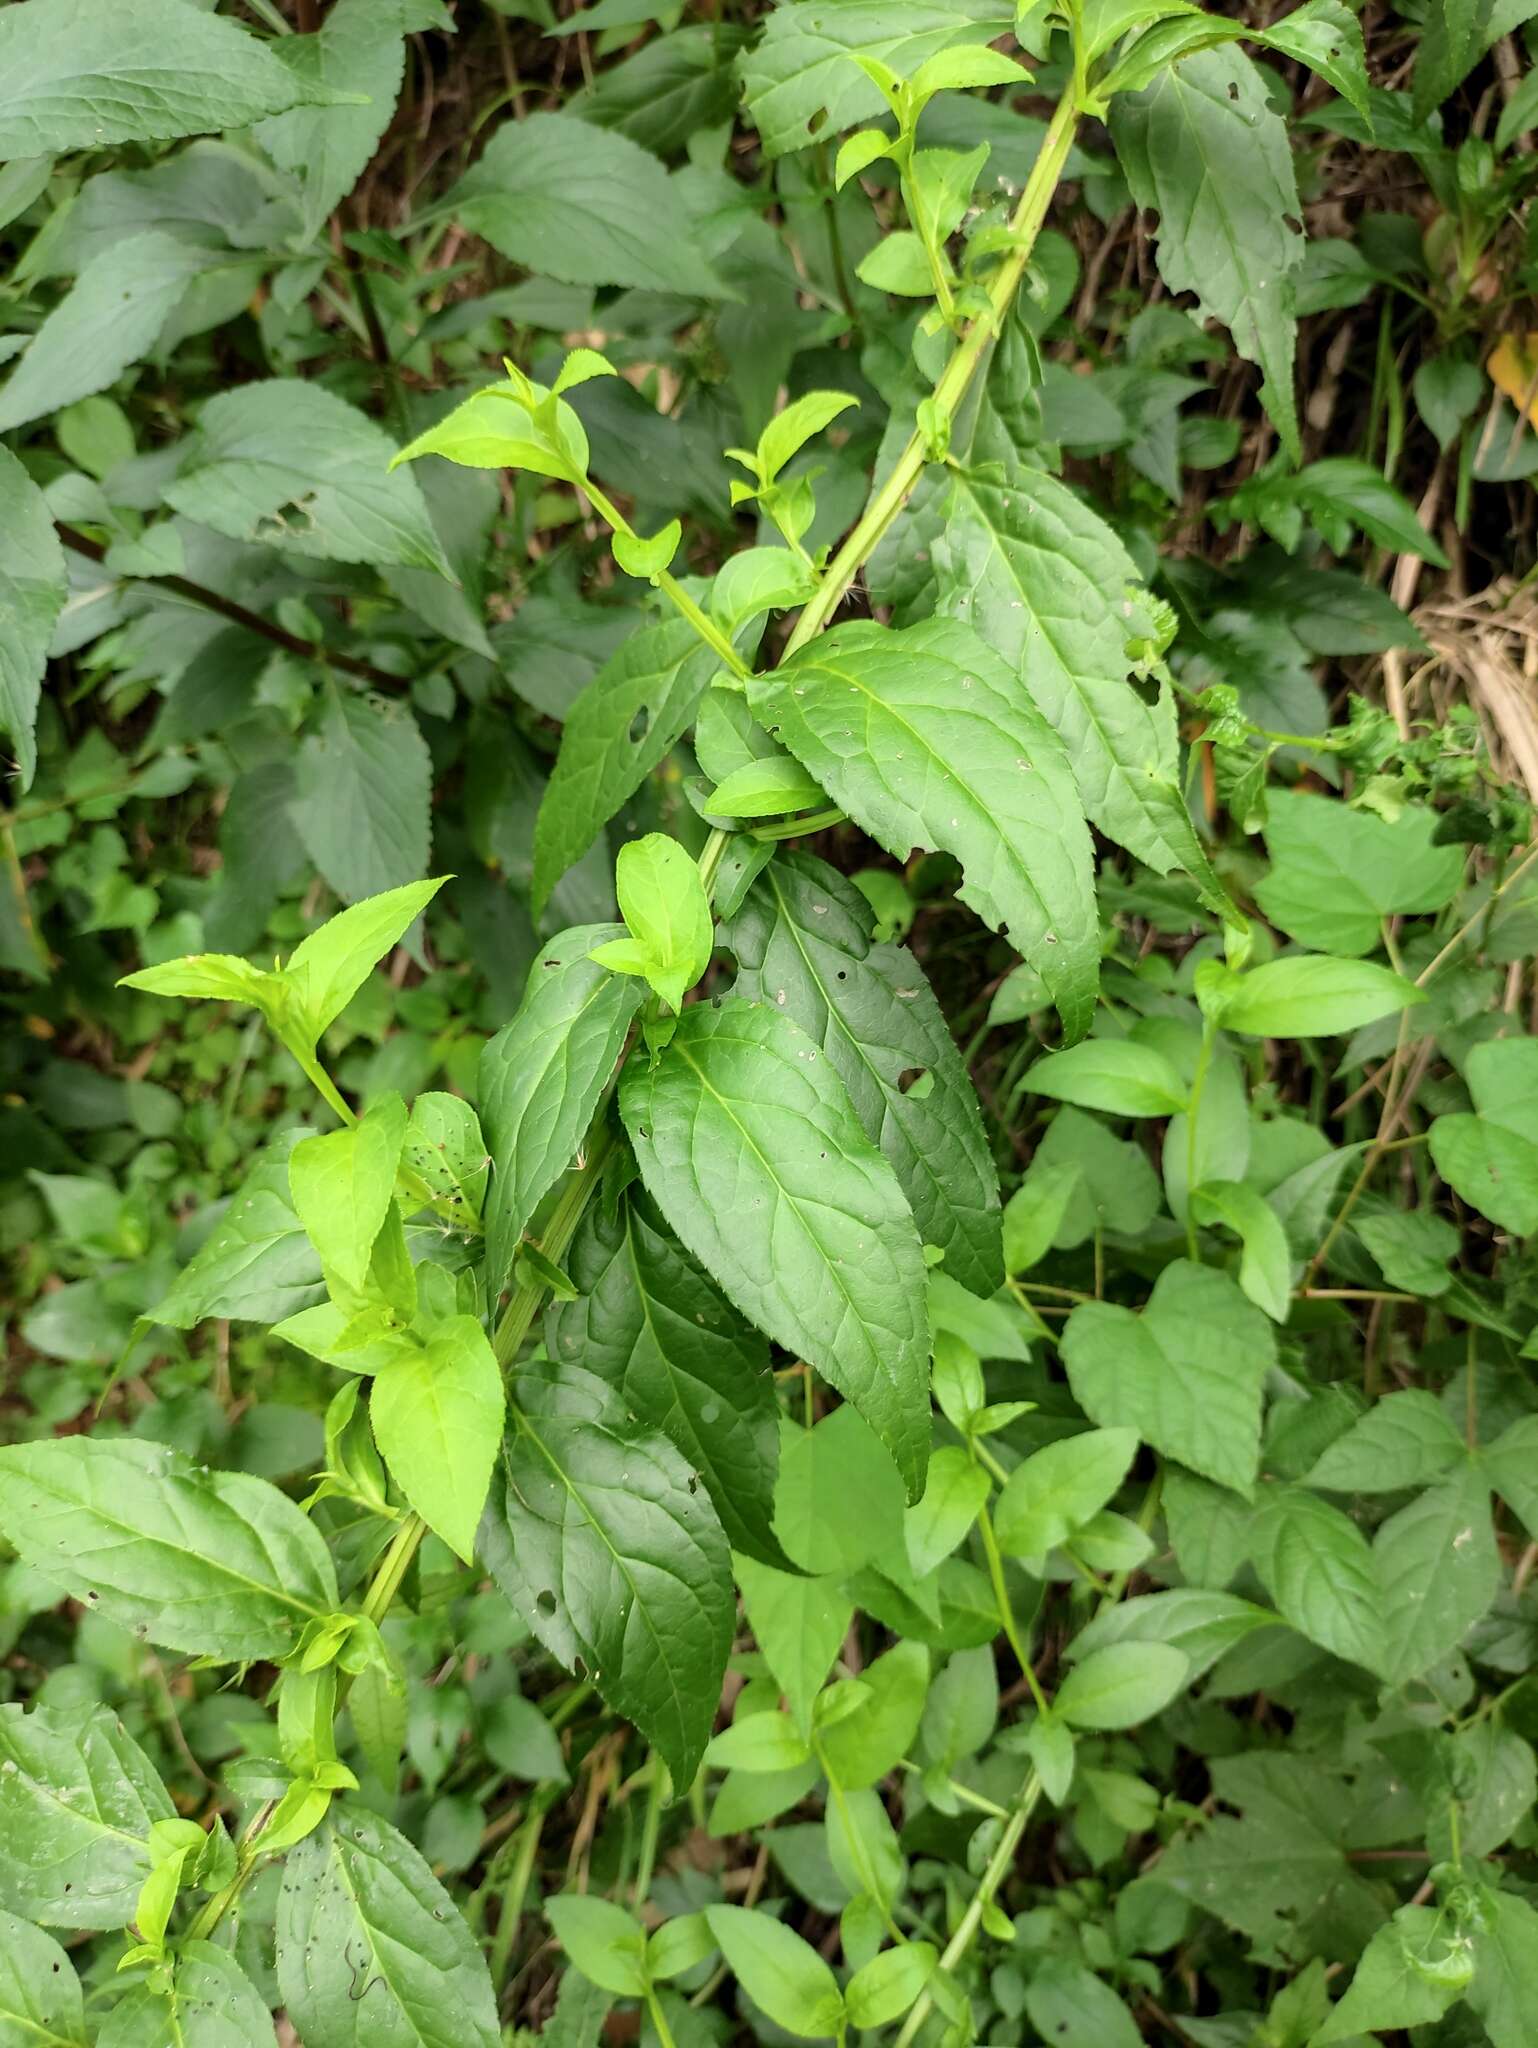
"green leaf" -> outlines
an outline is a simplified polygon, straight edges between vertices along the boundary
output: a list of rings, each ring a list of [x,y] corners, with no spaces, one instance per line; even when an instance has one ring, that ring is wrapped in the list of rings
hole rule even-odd
[[[1254,1566],[1283,1617],[1304,1635],[1332,1653],[1376,1673],[1382,1671],[1384,1656],[1383,1599],[1373,1552],[1359,1529],[1344,1514],[1305,1488],[1292,1485],[1265,1501],[1251,1523],[1250,1546]]]
[[[784,467],[810,439],[822,432],[847,409],[859,406],[859,400],[850,393],[841,391],[813,391],[804,394],[781,409],[768,423],[759,435],[756,452],[759,480],[765,484],[772,483]]]
[[[450,193],[447,204],[471,233],[481,235],[510,260],[567,283],[624,286],[710,298],[731,295],[699,247],[700,237],[678,187],[657,159],[618,132],[595,127],[570,114],[540,112],[502,123],[474,166]]]
[[[5,104],[0,113],[0,160],[108,149],[120,144],[242,128],[263,116],[284,111],[307,96],[303,82],[262,41],[231,20],[175,0],[33,0],[23,13],[8,9],[0,19],[0,76],[6,80]]]
[[[155,1444],[76,1438],[37,1441],[0,1450],[0,1526],[21,1556],[89,1608],[144,1638],[187,1653],[231,1661],[281,1657],[293,1648],[306,1622],[337,1607],[335,1574],[324,1541],[310,1520],[271,1484],[245,1474],[209,1471],[182,1454]]]
[[[97,2048],[161,2048],[172,2042],[176,2048],[265,2048],[265,2036],[273,2028],[268,2006],[240,1965],[227,1950],[201,1939],[184,1942],[177,1956],[169,1996],[154,1981],[138,1985],[114,2008],[97,2035]]]
[[[435,1196],[456,1206],[471,1229],[478,1225],[488,1177],[489,1161],[478,1115],[461,1097],[430,1090],[414,1099],[403,1152],[404,1163]]]
[[[149,353],[194,276],[210,266],[209,252],[176,236],[154,230],[103,250],[84,267],[74,288],[48,316],[0,392],[0,431],[9,431],[108,388],[133,363]]]
[[[1141,578],[1117,535],[1081,498],[1043,471],[1024,469],[1002,478],[981,470],[955,473],[946,502],[944,530],[933,545],[942,612],[964,618],[1021,677],[1037,709],[1062,738],[1086,813],[1094,826],[1160,873],[1184,866],[1220,909],[1223,900],[1182,795],[1174,700],[1165,684],[1151,705],[1132,683],[1128,643],[1133,637]]]
[[[1277,1323],[1286,1322],[1290,1311],[1292,1257],[1283,1223],[1265,1198],[1243,1181],[1207,1181],[1191,1192],[1192,1213],[1199,1224],[1219,1223],[1234,1231],[1243,1244],[1238,1282],[1244,1294]]]
[[[535,826],[532,904],[538,916],[562,875],[587,851],[603,828],[672,749],[692,721],[716,668],[716,658],[684,619],[670,619],[641,629],[621,645],[571,707]]]
[[[581,1298],[553,1306],[546,1319],[546,1346],[552,1358],[570,1360],[607,1381],[642,1422],[662,1430],[705,1482],[731,1547],[778,1568],[787,1562],[771,1526],[779,1451],[779,1412],[766,1342],[741,1321],[700,1269],[628,1193],[612,1212],[600,1203],[589,1208],[567,1266]]]
[[[744,763],[711,791],[705,805],[711,816],[731,819],[769,817],[818,808],[826,804],[826,795],[795,760],[787,756],[776,756]]]
[[[616,563],[625,573],[639,579],[655,579],[668,568],[676,553],[681,539],[681,522],[675,517],[654,536],[648,538],[616,531],[612,537],[611,545]]]
[[[801,2039],[829,2039],[841,2030],[845,2003],[830,1968],[813,1948],[792,1930],[762,1912],[723,1904],[705,1908],[709,1927],[739,1984],[774,2023]]]
[[[991,1486],[987,1472],[958,1446],[947,1445],[931,1453],[924,1495],[904,1512],[904,1542],[910,1569],[916,1578],[923,1578],[954,1552],[969,1532],[987,1500]]]
[[[1158,211],[1157,262],[1169,290],[1197,294],[1196,318],[1215,317],[1229,328],[1238,352],[1263,370],[1262,398],[1294,463],[1302,460],[1294,392],[1295,321],[1290,274],[1302,260],[1301,212],[1286,125],[1270,105],[1262,75],[1240,50],[1225,48],[1194,53],[1139,92],[1116,94],[1109,115],[1113,140],[1136,205]]]
[[[358,1123],[327,1134],[304,1139],[290,1154],[288,1170],[292,1203],[329,1274],[335,1274],[344,1287],[361,1296],[366,1291],[373,1248],[394,1199],[395,1182],[406,1135],[407,1113],[399,1094],[380,1097]]]
[[[74,1928],[114,1928],[128,1921],[151,1863],[147,1840],[152,1823],[172,1817],[175,1810],[152,1764],[111,1711],[95,1705],[56,1708],[0,1706],[0,1905],[25,1919]],[[6,1959],[12,1952],[8,1939],[0,1950],[0,1992],[5,1986]]]
[[[1388,1394],[1324,1450],[1307,1476],[1308,1486],[1346,1493],[1394,1492],[1434,1481],[1468,1458],[1467,1447],[1438,1398],[1425,1390],[1409,1389]]]
[[[313,239],[367,167],[395,110],[404,73],[405,33],[414,12],[409,0],[333,0],[317,33],[299,38],[289,54],[293,71],[318,89],[317,97],[365,95],[364,104],[296,109],[259,123],[254,137],[273,163],[299,181],[304,236]]]
[[[892,1165],[925,1242],[945,1251],[945,1272],[979,1295],[991,1295],[1002,1281],[997,1174],[969,1076],[923,972],[904,947],[873,943],[870,909],[854,886],[814,856],[799,851],[781,855],[765,870],[721,935],[739,965],[734,992],[761,1006],[781,1008],[821,1049],[847,1088],[862,1126]]]
[[[739,1000],[690,1007],[655,1066],[632,1065],[621,1080],[620,1105],[646,1185],[679,1236],[751,1322],[814,1367],[854,1404],[894,1456],[912,1498],[921,1491],[929,1436],[927,1311],[920,1240],[892,1169],[864,1135],[833,1066],[787,1019]]]
[[[1135,1117],[1172,1115],[1185,1109],[1189,1092],[1170,1060],[1156,1049],[1129,1039],[1089,1039],[1067,1050],[1037,1058],[1027,1070],[1022,1086],[1027,1091],[1111,1114]]]
[[[928,1650],[919,1642],[900,1641],[864,1669],[861,1680],[867,1691],[853,1710],[822,1729],[816,1746],[828,1775],[845,1791],[862,1791],[886,1777],[911,1750],[920,1726],[928,1690],[930,1665]]]
[[[958,894],[1032,962],[1053,994],[1070,1037],[1082,1036],[1090,1021],[1098,975],[1098,923],[1094,908],[1089,838],[1060,739],[1022,695],[1010,669],[967,625],[934,618],[900,632],[865,622],[833,628],[771,673],[751,679],[747,691],[756,714],[791,750],[838,803],[892,854],[905,860],[916,847],[945,850],[961,861],[966,876]]]
[[[1377,1214],[1353,1217],[1355,1232],[1377,1263],[1390,1287],[1435,1298],[1446,1292],[1453,1282],[1447,1264],[1461,1249],[1461,1234],[1450,1222],[1425,1208],[1408,1211],[1385,1210]]]
[[[994,1513],[996,1537],[1004,1553],[1037,1560],[1061,1545],[1112,1500],[1126,1476],[1139,1445],[1136,1430],[1117,1428],[1082,1432],[1041,1448],[1014,1469],[1001,1491]]]
[[[0,2048],[54,2048],[54,2043],[83,2048],[85,2038],[82,1993],[78,1978],[65,1950],[50,1936],[9,1912],[0,1911]]]
[[[624,845],[616,862],[616,891],[622,916],[646,963],[645,978],[656,994],[676,1011],[681,1008],[684,994],[700,979],[709,963],[715,937],[710,904],[698,866],[678,840],[656,832]],[[599,947],[595,957],[602,961],[606,949]]]
[[[644,1963],[646,1933],[638,1921],[622,1907],[600,1896],[559,1894],[545,1901],[545,1911],[561,1944],[574,1966],[600,1987],[621,1996],[641,1997],[649,1983]]]
[[[1252,479],[1222,501],[1222,518],[1252,517],[1291,550],[1296,547],[1304,515],[1336,553],[1345,553],[1354,529],[1395,552],[1410,553],[1447,568],[1445,554],[1421,524],[1409,503],[1370,463],[1355,457],[1336,457],[1315,462],[1293,475],[1272,469]]]
[[[1141,1316],[1113,1303],[1090,1303],[1076,1307],[1065,1328],[1061,1350],[1075,1398],[1092,1419],[1107,1426],[1131,1425],[1154,1449],[1239,1492],[1248,1492],[1258,1470],[1262,1387],[1275,1362],[1275,1342],[1269,1322],[1224,1274],[1179,1259],[1163,1269]]]
[[[755,1641],[791,1710],[803,1727],[809,1726],[812,1704],[846,1636],[854,1611],[852,1603],[833,1580],[794,1576],[739,1557],[734,1568]]]
[[[1334,954],[1363,955],[1379,946],[1384,920],[1396,914],[1418,914],[1440,909],[1450,901],[1463,874],[1464,848],[1434,843],[1438,815],[1428,807],[1408,807],[1391,823],[1372,812],[1348,807],[1337,798],[1281,790],[1268,795],[1265,834],[1273,869],[1254,891],[1264,914],[1301,944]]]
[[[196,1253],[148,1315],[154,1323],[187,1330],[211,1316],[273,1324],[315,1303],[323,1293],[320,1260],[292,1205],[289,1194],[289,1170],[285,1157],[270,1157],[261,1161],[248,1176]]]
[[[1502,1570],[1489,1512],[1488,1478],[1472,1465],[1442,1480],[1378,1527],[1373,1546],[1381,1588],[1387,1652],[1381,1674],[1397,1685],[1418,1677],[1454,1651],[1495,1598]]]
[[[950,6],[935,0],[845,0],[834,9],[813,0],[791,0],[771,12],[755,45],[742,57],[740,68],[749,111],[765,152],[772,157],[800,149],[888,110],[882,93],[852,58],[856,52],[878,60],[908,78],[930,57],[957,44],[987,44],[1012,29],[1014,14],[998,0],[961,0]]]
[[[1344,1997],[1334,2006],[1325,2025],[1311,2037],[1310,2048],[1338,2040],[1358,2041],[1363,2034],[1428,2025],[1437,2021],[1462,1994],[1463,1986],[1434,1976],[1420,1965],[1420,1958],[1433,1959],[1446,1950],[1442,1915],[1432,1907],[1410,1905],[1400,1909],[1374,1936],[1361,1956]]]
[[[1425,1000],[1424,992],[1402,977],[1372,962],[1289,955],[1266,963],[1243,974],[1229,974],[1203,1003],[1204,1009],[1228,1030],[1261,1037],[1298,1038],[1338,1035]]]
[[[1438,1171],[1458,1195],[1499,1226],[1523,1237],[1538,1231],[1538,1038],[1489,1039],[1473,1046],[1463,1068],[1475,1111],[1438,1116],[1430,1128],[1430,1152]]]
[[[548,1650],[570,1668],[579,1660],[609,1705],[632,1720],[660,1753],[677,1786],[691,1783],[714,1719],[735,1619],[729,1552],[708,1497],[665,1436],[632,1420],[623,1402],[606,1383],[579,1368],[537,1361],[522,1368],[514,1383],[502,1485],[496,1485],[480,1535],[480,1550],[500,1589],[524,1615]]]
[[[705,1762],[714,1768],[743,1770],[754,1775],[796,1769],[811,1756],[809,1743],[788,1715],[778,1710],[744,1715],[712,1739],[705,1753]]]
[[[475,1538],[502,1435],[504,1400],[500,1368],[482,1327],[472,1315],[454,1315],[436,1328],[422,1346],[406,1345],[376,1374],[370,1400],[370,1414],[379,1451],[414,1510],[467,1562],[473,1559]]]
[[[477,1097],[492,1166],[486,1213],[488,1299],[493,1305],[508,1280],[519,1241],[543,1197],[572,1163],[618,1059],[644,990],[634,979],[610,974],[589,958],[595,944],[621,935],[613,925],[574,927],[540,949],[518,1014],[482,1049]]]
[[[1424,123],[1436,108],[1455,91],[1502,29],[1493,27],[1493,0],[1433,0],[1426,13],[1425,25],[1415,61],[1411,104],[1415,121]],[[1513,21],[1525,18],[1525,12],[1512,17]]]
[[[1179,1649],[1189,1662],[1186,1683],[1195,1684],[1225,1652],[1258,1630],[1276,1627],[1277,1617],[1266,1609],[1225,1592],[1197,1587],[1181,1587],[1162,1592],[1140,1595],[1100,1611],[1075,1639],[1072,1654],[1078,1656],[1122,1642],[1151,1642]]]
[[[1538,1530],[1538,1417],[1525,1416],[1512,1423],[1482,1454],[1482,1463],[1489,1482],[1519,1517],[1531,1536]]]
[[[281,377],[249,383],[216,394],[203,406],[185,458],[164,489],[165,500],[179,512],[234,540],[271,547],[306,558],[451,571],[415,476],[389,468],[394,449],[388,436],[367,416],[316,383]]]
[[[36,768],[35,727],[48,648],[68,590],[65,560],[44,497],[10,449],[0,449],[0,729],[14,750],[20,789],[29,788]]]
[[[1524,2048],[1538,2001],[1538,1912],[1528,1900],[1507,1891],[1487,1896],[1487,1909],[1493,1924],[1475,1938],[1475,1977],[1465,1993],[1468,2003],[1481,2020],[1495,2048]]]
[[[352,903],[417,882],[429,861],[431,766],[427,748],[413,716],[404,704],[369,699],[335,687],[328,692],[320,726],[302,741],[297,758],[296,795],[289,812],[306,849],[322,876],[344,901]]]
[[[1026,2011],[1040,2039],[1056,2044],[1056,2048],[1138,2048],[1144,2037],[1126,2004],[1110,1986],[1079,1964],[1062,1957],[1050,1957],[1032,1975],[1025,1992]]]
[[[888,2025],[902,2016],[922,1993],[936,1967],[939,1954],[931,1943],[920,1941],[908,1941],[882,1952],[860,1967],[851,1978],[844,1994],[850,2024],[860,2029]]]
[[[1108,1732],[1133,1727],[1160,1714],[1188,1681],[1190,1663],[1182,1652],[1164,1643],[1125,1641],[1094,1650],[1073,1666],[1053,1699],[1053,1712],[1074,1727]]]
[[[1369,92],[1362,27],[1343,0],[1305,0],[1305,4],[1283,16],[1262,33],[1246,30],[1257,42],[1308,65],[1365,117],[1369,117]]]
[[[282,971],[284,980],[294,990],[311,1049],[368,979],[374,965],[400,941],[444,885],[445,876],[409,884],[368,896],[332,917],[300,943]],[[137,977],[135,985],[148,985]]]
[[[337,1811],[288,1854],[277,1902],[277,1976],[283,2002],[306,2048],[365,2048],[366,2043],[454,2044],[454,2048],[499,2048],[501,2034],[491,1980],[483,1955],[455,1905],[417,1850],[389,1824],[360,1805]]]

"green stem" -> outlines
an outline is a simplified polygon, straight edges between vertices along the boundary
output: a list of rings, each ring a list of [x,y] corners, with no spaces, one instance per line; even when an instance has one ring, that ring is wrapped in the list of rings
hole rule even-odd
[[[989,312],[971,322],[950,358],[933,394],[934,405],[945,419],[954,420],[966,392],[1019,287],[1073,141],[1079,117],[1070,95],[1058,104],[1012,220],[1015,245],[1000,264],[989,284]],[[785,649],[787,656],[802,648],[826,626],[863,564],[893,522],[925,466],[928,436],[915,430],[886,479],[828,567],[818,591],[802,611]]]
[[[675,2040],[670,2030],[663,2010],[654,1988],[649,1985],[646,1992],[646,2001],[649,2013],[658,2038],[659,2048],[676,2048]]]
[[[540,1243],[540,1250],[556,1265],[567,1252],[614,1144],[606,1122],[606,1097],[588,1131],[581,1165],[562,1192]],[[534,1324],[546,1291],[543,1282],[534,1281],[521,1285],[513,1292],[495,1333],[493,1347],[500,1366],[510,1368]]]
[[[1186,1111],[1186,1150],[1185,1225],[1188,1255],[1194,1263],[1200,1257],[1193,1199],[1197,1182],[1199,1115],[1201,1102],[1217,1036],[1217,1026],[1211,1018],[1204,1020],[1203,1035]]]
[[[752,672],[720,628],[711,620],[671,574],[664,569],[655,578],[658,587],[700,637],[739,680],[747,680]],[[638,539],[629,523],[603,491],[589,479],[583,479],[582,490],[612,531]]]
[[[1002,1629],[1030,1690],[1038,1712],[1044,1715],[1049,1712],[1049,1704],[1037,1679],[1017,1623],[990,1514],[986,1505],[980,1511],[978,1525],[988,1563],[990,1577]]]

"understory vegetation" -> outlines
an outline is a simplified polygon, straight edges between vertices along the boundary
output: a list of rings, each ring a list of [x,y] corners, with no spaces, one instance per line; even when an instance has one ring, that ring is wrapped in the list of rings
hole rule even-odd
[[[0,1272],[0,2048],[775,2048],[789,2040],[996,2048],[1538,2048],[1538,857],[1538,319],[1538,0],[1325,0],[1215,12],[1176,0],[17,0],[0,7]]]

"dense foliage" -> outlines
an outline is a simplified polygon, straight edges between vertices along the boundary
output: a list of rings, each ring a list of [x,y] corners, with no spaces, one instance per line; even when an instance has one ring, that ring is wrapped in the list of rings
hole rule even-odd
[[[466,2048],[881,2039],[900,2048],[1538,2044],[1538,1268],[1538,937],[1534,393],[1538,91],[1527,0],[1327,0],[1230,19],[1170,0],[592,0],[16,0],[0,9],[0,718],[14,767],[1,820],[0,1238],[11,1300],[0,1487],[0,2048]]]

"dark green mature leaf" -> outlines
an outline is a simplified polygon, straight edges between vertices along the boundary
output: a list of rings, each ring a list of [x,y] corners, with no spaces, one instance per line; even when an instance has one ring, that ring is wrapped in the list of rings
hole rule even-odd
[[[5,79],[5,98],[0,110],[0,161],[244,127],[265,115],[281,112],[310,96],[304,82],[263,43],[234,22],[181,0],[33,0],[0,13],[0,78]]]
[[[324,1296],[320,1260],[290,1201],[287,1158],[264,1159],[250,1174],[200,1248],[150,1314],[153,1321],[172,1328],[189,1329],[210,1315],[272,1324],[315,1303]]]
[[[1433,0],[1425,15],[1425,27],[1416,58],[1413,77],[1412,106],[1415,119],[1424,123],[1435,108],[1455,91],[1497,34],[1504,32],[1505,23],[1492,31],[1493,0]],[[1525,18],[1525,11],[1512,17],[1512,22]]]
[[[921,1492],[929,1438],[928,1323],[920,1239],[892,1169],[862,1131],[843,1084],[815,1044],[778,1013],[736,1000],[688,1008],[656,1066],[634,1065],[623,1078],[620,1105],[647,1187],[678,1234],[741,1311],[785,1348],[810,1363],[857,1407],[891,1452],[914,1499]]]
[[[484,236],[503,256],[567,283],[629,286],[701,297],[727,297],[729,292],[702,252],[681,191],[657,159],[624,136],[563,113],[538,113],[502,124],[478,161],[449,196],[448,203],[471,232]]]
[[[1300,943],[1323,952],[1361,956],[1379,946],[1384,919],[1395,914],[1414,914],[1440,909],[1451,900],[1464,868],[1464,848],[1434,843],[1437,815],[1428,808],[1407,808],[1392,823],[1368,811],[1345,806],[1336,798],[1281,790],[1268,795],[1265,836],[1273,867],[1254,892],[1263,913]]]
[[[773,1527],[775,1476],[779,1460],[779,1414],[765,1340],[743,1323],[681,1246],[654,1226],[635,1199],[626,1195],[612,1214],[599,1205],[590,1209],[566,1266],[581,1298],[553,1305],[546,1319],[546,1344],[552,1358],[575,1363],[608,1382],[644,1424],[661,1430],[705,1481],[731,1547],[773,1567],[788,1568]]]
[[[573,1160],[615,1066],[646,987],[638,978],[611,974],[588,957],[595,946],[623,937],[623,926],[599,925],[573,928],[541,948],[518,1013],[482,1050],[479,1072],[479,1105],[492,1167],[486,1211],[488,1298],[494,1303],[506,1282],[519,1242],[539,1202]]]
[[[480,1549],[500,1589],[525,1617],[547,1649],[571,1669],[580,1665],[609,1704],[635,1722],[666,1763],[676,1786],[691,1783],[712,1726],[736,1616],[729,1550],[713,1507],[692,1469],[659,1431],[632,1420],[624,1402],[606,1382],[575,1366],[536,1360],[516,1378],[502,1473],[481,1529]]]
[[[1038,469],[1002,473],[956,472],[947,497],[944,529],[933,545],[942,612],[964,619],[1018,672],[1038,709],[1064,742],[1086,812],[1094,825],[1161,874],[1184,866],[1221,908],[1222,895],[1193,826],[1181,788],[1174,700],[1165,685],[1152,705],[1132,686],[1127,648],[1141,578],[1114,530],[1066,486]]]
[[[296,793],[289,812],[312,860],[330,886],[348,903],[416,881],[426,873],[430,847],[431,759],[417,723],[405,703],[369,698],[333,685],[318,729],[306,737],[298,752]]]
[[[1472,1047],[1464,1073],[1476,1109],[1474,1114],[1455,1113],[1438,1117],[1430,1129],[1430,1152],[1439,1173],[1462,1198],[1501,1227],[1524,1237],[1538,1230],[1538,1039],[1526,1037],[1488,1040]]]
[[[273,2024],[266,2003],[240,1965],[227,1950],[201,1939],[180,1946],[169,1993],[150,1981],[136,1985],[112,2011],[97,2037],[97,2048],[178,2048],[265,2048]]]
[[[431,569],[452,574],[416,479],[408,469],[389,469],[395,444],[373,420],[318,384],[293,378],[275,378],[220,392],[203,407],[183,464],[163,490],[174,509],[232,539],[321,560]]]
[[[1061,1350],[1075,1398],[1094,1421],[1108,1427],[1130,1425],[1158,1451],[1239,1492],[1248,1492],[1258,1470],[1262,1384],[1276,1360],[1272,1325],[1225,1274],[1178,1259],[1162,1271],[1141,1316],[1121,1306],[1097,1302],[1076,1307],[1065,1328]]]
[[[53,2048],[56,2043],[73,2048],[85,2042],[83,2003],[79,1980],[65,1950],[50,1936],[9,1912],[0,1911],[0,2048]]]
[[[1169,289],[1196,293],[1199,316],[1218,318],[1229,328],[1238,352],[1263,370],[1262,398],[1294,462],[1302,459],[1293,386],[1295,329],[1289,274],[1303,258],[1296,179],[1285,124],[1270,105],[1262,77],[1248,57],[1232,47],[1194,53],[1139,93],[1115,96],[1109,126],[1136,204],[1159,211],[1157,261]]]
[[[685,620],[672,618],[639,630],[618,649],[571,707],[535,826],[532,901],[536,916],[542,911],[554,886],[675,745],[691,723],[718,663]]]
[[[1378,1527],[1373,1547],[1381,1586],[1386,1648],[1383,1676],[1400,1685],[1420,1675],[1453,1651],[1490,1606],[1499,1585],[1501,1568],[1489,1509],[1489,1479],[1470,1465],[1439,1482]]]
[[[820,0],[793,0],[773,10],[757,43],[739,60],[745,96],[764,149],[771,157],[796,150],[887,110],[879,90],[852,59],[853,52],[877,58],[906,78],[934,53],[959,44],[991,42],[1014,26],[1012,12],[995,0],[853,0],[829,7]]]
[[[1051,991],[1070,1039],[1082,1036],[1091,1018],[1097,981],[1099,947],[1089,838],[1061,740],[1022,693],[1011,670],[972,629],[957,621],[933,619],[899,632],[867,622],[835,627],[771,673],[749,682],[753,709],[841,805],[890,852],[905,859],[915,847],[949,851],[961,861],[966,876],[958,894],[1024,953]]]
[[[64,556],[42,493],[10,450],[0,448],[0,730],[12,745],[21,789],[29,787],[36,767],[35,726],[48,645],[68,591]]]
[[[152,1764],[110,1711],[97,1706],[55,1709],[0,1706],[0,1904],[29,1920],[75,1928],[112,1928],[127,1922],[151,1862],[146,1838],[153,1823],[176,1812]],[[5,1961],[0,1955],[0,1987],[4,1984]]]
[[[1342,1512],[1303,1487],[1287,1487],[1265,1502],[1250,1526],[1250,1549],[1257,1570],[1283,1617],[1308,1638],[1335,1654],[1375,1672],[1382,1670],[1384,1655],[1383,1598],[1373,1553],[1361,1531]]]
[[[969,1076],[923,972],[903,946],[872,943],[874,921],[867,903],[854,886],[811,854],[793,852],[772,862],[721,935],[739,964],[734,992],[759,1005],[778,1007],[820,1046],[844,1083],[864,1128],[892,1164],[925,1242],[943,1249],[946,1273],[980,1295],[991,1295],[1003,1281],[998,1178]]]
[[[305,1623],[336,1608],[335,1574],[324,1541],[312,1522],[275,1487],[249,1475],[206,1470],[181,1453],[150,1443],[73,1438],[33,1442],[0,1450],[0,1526],[21,1556],[87,1606],[146,1639],[186,1652],[234,1661],[281,1656],[293,1647]]]
[[[491,1979],[484,1959],[459,1912],[418,1851],[395,1829],[360,1805],[337,1811],[288,1855],[278,1902],[277,1970],[282,1999],[307,2048],[497,2048],[502,2038]]]

